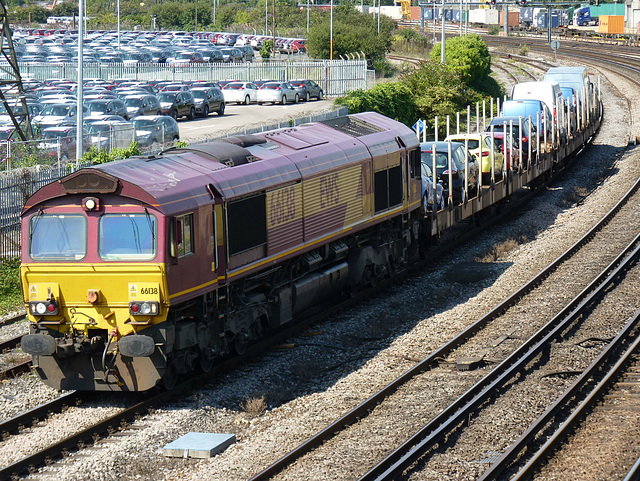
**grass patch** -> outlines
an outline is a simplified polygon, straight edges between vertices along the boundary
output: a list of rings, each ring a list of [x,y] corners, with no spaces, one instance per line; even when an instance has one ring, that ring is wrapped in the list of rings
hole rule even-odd
[[[241,408],[246,415],[253,418],[263,415],[267,408],[268,407],[264,396],[259,397],[253,397],[247,398],[245,402],[241,404]]]
[[[0,314],[4,314],[17,308],[22,307],[23,302],[19,276],[19,272],[20,258],[12,258],[10,259],[0,260]]]
[[[501,257],[516,249],[520,244],[515,238],[509,238],[493,246],[490,251],[481,257],[477,257],[476,260],[477,262],[488,263],[494,262]]]

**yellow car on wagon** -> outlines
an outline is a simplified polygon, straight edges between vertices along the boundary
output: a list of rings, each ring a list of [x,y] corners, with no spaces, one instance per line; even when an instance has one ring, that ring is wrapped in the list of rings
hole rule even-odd
[[[467,134],[453,134],[446,137],[445,141],[453,141],[463,143],[468,142],[468,149],[469,153],[475,156],[481,166],[483,184],[488,184],[491,180],[491,174],[492,156],[491,158],[492,142],[490,133],[469,133]],[[494,140],[493,144],[495,179],[501,179],[503,170],[504,156],[500,151],[499,144]]]

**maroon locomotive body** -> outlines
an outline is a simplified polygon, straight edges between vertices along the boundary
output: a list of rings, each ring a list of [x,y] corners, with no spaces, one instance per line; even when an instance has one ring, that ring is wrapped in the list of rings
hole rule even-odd
[[[363,113],[317,123],[168,150],[157,156],[139,157],[84,169],[40,189],[24,206],[21,277],[31,323],[31,333],[23,338],[23,349],[33,355],[36,370],[46,383],[59,389],[144,391],[161,382],[170,387],[178,375],[198,367],[207,371],[218,357],[234,350],[242,353],[247,344],[331,296],[358,289],[393,271],[416,252],[420,228],[421,185],[419,144],[412,129],[376,113]]]

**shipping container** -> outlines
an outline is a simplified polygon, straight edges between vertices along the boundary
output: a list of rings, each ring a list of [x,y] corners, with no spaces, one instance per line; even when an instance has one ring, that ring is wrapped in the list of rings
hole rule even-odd
[[[614,34],[620,34],[624,33],[624,16],[620,15],[603,15],[599,17],[599,24],[598,31],[599,33]]]
[[[514,11],[512,11],[508,12],[508,19],[509,17],[508,26],[511,27],[516,27],[520,25],[520,12]],[[499,22],[500,26],[504,26],[504,16],[503,12],[499,12]]]
[[[520,9],[520,24],[527,27],[532,25],[533,19],[533,8],[531,7],[524,7]]]
[[[469,12],[470,17],[469,18],[471,23],[474,23],[486,25],[493,25],[498,24],[498,11],[494,9],[474,9]]]

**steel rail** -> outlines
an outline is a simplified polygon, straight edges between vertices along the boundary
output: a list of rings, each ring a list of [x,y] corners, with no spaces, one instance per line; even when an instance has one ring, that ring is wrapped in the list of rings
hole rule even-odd
[[[579,249],[595,236],[596,232],[604,227],[638,189],[640,185],[640,178],[634,184],[610,210],[606,215],[585,234],[562,254],[544,269],[537,274],[524,285],[484,316],[468,327],[457,336],[435,351],[395,380],[370,397],[325,428],[252,477],[250,481],[259,481],[268,479],[283,470],[297,459],[314,449],[355,421],[362,417],[394,392],[401,386],[419,374],[425,371],[463,343],[530,291],[561,264],[569,258]]]
[[[532,360],[549,347],[550,343],[560,336],[582,316],[584,310],[590,307],[596,298],[602,296],[609,287],[619,281],[621,274],[636,262],[636,258],[640,255],[640,234],[576,297],[533,336],[517,349],[482,379],[409,439],[363,476],[359,481],[382,480],[393,480],[421,458],[438,443],[455,430],[467,419],[475,413],[480,406],[490,399],[509,381],[521,373]]]
[[[21,374],[25,373],[30,372],[32,364],[32,360],[28,360],[15,364],[12,366],[1,371],[0,372],[0,379],[14,378]]]
[[[482,476],[479,480],[497,479],[500,474],[518,454],[518,448],[521,452],[526,446],[523,442],[525,438],[530,441],[545,428],[544,423],[550,420],[578,394],[581,388],[593,380],[616,353],[625,345],[635,338],[634,342],[623,354],[611,369],[592,391],[534,455],[530,461],[522,468],[512,480],[519,480],[529,477],[553,451],[559,443],[568,437],[570,431],[578,424],[609,389],[611,385],[620,375],[633,356],[637,354],[640,347],[640,337],[632,334],[637,328],[640,321],[640,310],[637,310],[619,334],[609,343],[607,347],[589,366],[570,388],[541,416],[526,431]]]

